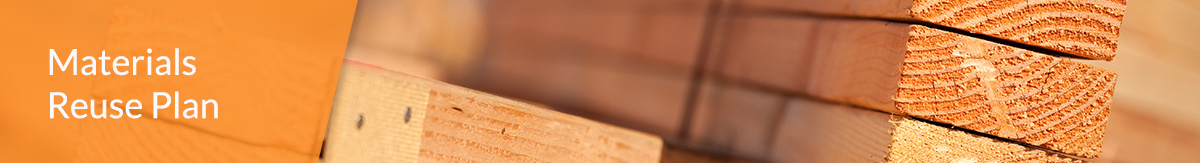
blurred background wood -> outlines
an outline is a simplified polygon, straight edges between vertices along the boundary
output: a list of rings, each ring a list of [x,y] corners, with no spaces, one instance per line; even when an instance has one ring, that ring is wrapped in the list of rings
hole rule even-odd
[[[526,0],[490,3],[486,8],[487,42],[478,64],[468,76],[450,82],[481,90],[540,102],[562,111],[660,135],[671,135],[678,132],[684,106],[689,76],[700,38],[704,14],[708,6],[707,1],[674,0],[652,1],[620,0],[602,1]]]
[[[1178,0],[1144,0],[1130,1],[1126,18],[1122,26],[1119,54],[1112,62],[1084,62],[1114,71],[1121,75],[1114,94],[1113,112],[1108,136],[1105,140],[1105,148],[1098,162],[1157,162],[1153,160],[1168,162],[1200,162],[1200,156],[1195,155],[1200,148],[1196,143],[1200,140],[1200,117],[1200,107],[1194,104],[1200,97],[1200,68],[1200,30],[1200,18],[1200,1]]]

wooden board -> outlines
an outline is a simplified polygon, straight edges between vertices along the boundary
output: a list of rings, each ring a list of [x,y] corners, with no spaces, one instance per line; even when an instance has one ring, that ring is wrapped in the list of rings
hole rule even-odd
[[[352,61],[345,64],[330,120],[330,124],[323,156],[326,162],[414,162],[418,161],[441,162],[567,162],[584,160],[602,162],[654,162],[659,160],[662,149],[662,140],[651,135],[553,111],[548,109],[444,83],[406,75]]]
[[[714,59],[711,78],[764,89],[814,97],[893,113],[918,117],[1086,157],[1097,157],[1115,80],[1115,73],[1071,60],[1055,57],[917,25],[860,20],[845,20],[796,17],[742,16],[732,22],[726,35],[728,41]]]
[[[1107,120],[1116,74],[1112,72],[1077,62],[1041,55],[1015,48],[982,44],[977,40],[973,41],[965,40],[961,43],[926,43],[911,40],[968,39],[960,36],[956,38],[946,32],[940,32],[933,29],[916,27],[911,34],[908,54],[905,60],[899,90],[895,99],[898,107],[907,114],[1041,146],[1087,157],[1098,156]],[[927,47],[952,46],[958,44],[958,48],[949,55]],[[957,83],[940,85],[938,81],[953,81]]]
[[[772,154],[774,160],[790,160],[805,156],[812,156],[814,161],[819,162],[837,160],[858,160],[872,162],[936,162],[1017,162],[1021,161],[1044,162],[1082,162],[1077,159],[1040,150],[927,123],[922,121],[876,112],[865,111],[843,106],[816,103],[796,99],[789,107],[787,117],[781,126],[804,126],[783,128],[777,138],[778,143],[790,145],[779,145]],[[795,150],[810,151],[802,155],[787,153]]]
[[[952,129],[903,116],[799,97],[742,86],[713,82],[704,87],[702,98],[712,102],[703,102],[698,106],[696,122],[686,145],[706,152],[724,153],[750,160],[765,162],[905,162],[953,162],[957,161],[1000,162],[1022,161],[1078,162],[1078,159],[1035,147],[1029,147],[956,129]]]
[[[962,29],[972,33],[977,33],[1068,53],[1085,58],[1104,60],[1111,60],[1116,53],[1118,35],[1125,8],[1125,0],[962,0],[950,1],[928,0],[879,0],[857,1],[829,0],[746,0],[743,5],[756,10],[778,10],[811,14],[908,20],[933,23],[938,25]]]

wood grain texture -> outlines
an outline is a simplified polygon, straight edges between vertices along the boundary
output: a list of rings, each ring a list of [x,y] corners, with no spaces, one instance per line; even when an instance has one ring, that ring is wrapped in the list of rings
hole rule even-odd
[[[324,154],[327,161],[346,159],[364,159],[372,161],[437,162],[567,162],[576,161],[617,162],[659,162],[662,146],[661,139],[651,135],[613,126],[480,92],[427,79],[400,74],[356,62],[345,65],[342,87],[360,89],[340,89],[330,126],[330,145]],[[419,105],[422,97],[428,98],[425,106],[412,106],[416,112],[424,112],[424,117],[409,119],[408,124],[402,124],[401,117],[411,107],[399,105]],[[381,128],[357,128],[357,118],[352,111],[362,111],[363,119],[375,118],[384,120],[374,120],[364,121],[363,126],[379,123]],[[377,158],[363,158],[354,156],[380,156]],[[419,151],[413,151],[413,145],[419,145]],[[358,134],[378,134],[375,136],[363,136]],[[404,125],[421,125],[411,128]],[[340,98],[356,96],[363,98]],[[419,127],[419,134],[413,129]],[[409,159],[413,153],[416,159]],[[387,113],[381,115],[367,113]],[[344,137],[333,135],[349,135]]]
[[[915,25],[859,20],[765,17],[746,16],[733,21],[729,38],[724,51],[715,57],[729,58],[720,61],[714,78],[766,89],[815,97],[893,113],[918,117],[1086,157],[1096,157],[1099,151],[1114,85],[1115,73],[1077,62],[926,27]],[[788,28],[802,30],[798,31],[783,31]],[[756,71],[765,71],[774,73],[752,73]]]
[[[1073,61],[1038,54],[1013,47],[1001,46],[977,39],[919,26],[913,26],[896,99],[898,108],[910,115],[966,128],[1086,157],[1098,157],[1108,115],[1116,74],[1112,72]]]
[[[1061,156],[1015,144],[1003,142],[923,122],[917,120],[905,118],[891,122],[896,126],[892,132],[892,143],[887,162],[1084,162],[1073,158]]]
[[[79,131],[80,136],[73,154],[76,160],[82,162],[269,162],[303,162],[314,161],[316,152],[302,151],[292,148],[285,144],[257,142],[239,138],[229,134],[216,131],[207,130],[176,121],[159,119],[115,120],[102,120],[88,119],[79,121]]]
[[[370,73],[366,71],[343,71],[340,76],[338,89],[335,95],[335,104],[330,114],[330,122],[327,130],[323,156],[324,162],[395,162],[417,160],[420,149],[429,98],[429,86],[404,78],[394,79],[385,75]]]
[[[1011,142],[977,135],[958,129],[952,129],[900,115],[860,108],[803,97],[788,96],[775,91],[758,89],[748,86],[713,82],[704,87],[704,104],[698,106],[696,121],[705,123],[696,123],[687,145],[705,152],[722,153],[751,160],[766,162],[913,162],[946,162],[964,160],[1012,162],[1018,160],[1050,162],[1078,162],[1078,159],[1036,148],[1016,144]]]
[[[915,20],[961,29],[971,32],[1019,42],[1025,44],[1039,46],[1091,59],[1110,60],[1115,56],[1120,25],[1124,16],[1125,0],[952,0],[948,1],[936,0],[879,0],[857,1],[815,0],[789,1],[773,0],[748,0],[746,5],[760,9],[779,9],[818,14]]]
[[[771,153],[773,162],[838,162],[842,161],[859,162],[1082,162],[1081,160],[1044,151],[948,128],[901,116],[864,110],[847,106],[818,102],[802,99],[792,99],[790,103],[780,133],[775,138],[779,144]]]

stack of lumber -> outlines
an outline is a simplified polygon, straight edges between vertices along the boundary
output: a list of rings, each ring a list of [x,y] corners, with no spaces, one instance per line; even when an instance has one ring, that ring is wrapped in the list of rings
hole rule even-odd
[[[1000,44],[1004,38],[981,38],[943,30],[935,24],[909,24],[861,18],[824,17],[800,18],[794,16],[803,14],[773,14],[732,17],[723,40],[727,46],[715,54],[711,64],[719,79],[725,79],[830,101],[922,119],[1000,138],[1085,158],[1097,158],[1103,137],[1116,73],[1067,59],[1042,53],[1034,46],[1019,44]],[[806,47],[756,54],[762,49],[778,49],[767,42],[789,42]],[[761,63],[776,62],[767,58],[789,54],[794,64],[782,64],[770,67]],[[747,13],[763,10],[768,7],[746,7],[734,12]],[[768,69],[790,75],[745,73]],[[1063,25],[1053,27],[1051,31],[1083,28]],[[955,17],[989,12],[963,11]],[[1079,43],[1098,41],[1086,40],[1072,40]],[[791,29],[785,32],[771,29]]]
[[[1189,99],[1196,99],[1200,74],[1196,67],[1197,39],[1196,3],[1173,0],[1147,0],[1131,5],[1126,17],[1123,1],[1090,0],[1016,1],[895,1],[787,0],[639,1],[631,0],[583,1],[522,0],[478,4],[466,1],[447,1],[442,4],[401,4],[422,7],[420,15],[447,16],[465,9],[466,17],[446,17],[439,27],[410,23],[419,18],[374,6],[375,12],[359,12],[349,57],[392,69],[428,76],[488,92],[544,104],[559,111],[660,136],[666,142],[661,161],[705,159],[723,161],[730,157],[759,161],[883,160],[904,161],[919,156],[946,156],[926,159],[969,161],[1023,159],[1082,160],[1100,162],[1151,162],[1200,160],[1192,154],[1200,150],[1200,123]],[[458,31],[467,35],[428,35],[439,32],[387,33],[389,28],[420,29],[428,31]],[[483,39],[482,46],[450,42],[398,40],[415,38],[427,40],[456,40]],[[419,54],[414,61],[383,63],[395,55]],[[479,55],[461,55],[453,50],[469,50],[479,47]],[[919,148],[896,148],[927,140],[942,144],[917,144]],[[483,23],[482,36],[469,27]],[[384,2],[363,1],[364,9]],[[1121,74],[1121,85],[1114,85],[1115,74]],[[894,131],[923,131],[912,135]],[[697,153],[720,155],[695,157]]]
[[[693,149],[761,161],[782,161],[856,158],[901,161],[915,159],[997,161],[1035,159],[1078,161],[1101,157],[1112,102],[1117,73],[1091,64],[1114,60],[1125,2],[1097,0],[1018,1],[918,1],[750,0],[678,1],[528,1],[490,3],[485,7],[488,24],[484,55],[464,80],[450,81],[470,87],[547,104],[562,111],[662,136],[665,142]],[[827,155],[825,149],[853,151]],[[827,132],[832,134],[801,134]]]

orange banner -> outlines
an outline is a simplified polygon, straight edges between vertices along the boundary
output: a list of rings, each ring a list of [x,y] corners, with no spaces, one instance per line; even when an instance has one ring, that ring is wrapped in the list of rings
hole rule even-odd
[[[315,162],[319,154],[356,3],[352,0],[271,0],[265,1],[219,0],[193,1],[105,0],[48,1],[47,0],[0,2],[0,47],[2,51],[0,70],[0,134],[0,162]]]

